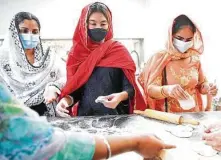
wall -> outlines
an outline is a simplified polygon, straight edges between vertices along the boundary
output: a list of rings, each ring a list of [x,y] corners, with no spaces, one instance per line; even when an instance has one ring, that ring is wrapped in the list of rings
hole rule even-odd
[[[79,18],[81,10],[84,6],[92,2],[95,2],[95,0],[40,0],[20,0],[22,1],[14,0],[0,0],[0,12],[1,10],[0,18],[1,22],[0,27],[0,39],[6,31],[10,21],[13,15],[20,11],[28,11],[34,13],[40,20],[42,24],[42,36],[45,38],[72,38],[74,30]],[[146,0],[99,0],[105,3],[109,6],[113,13],[113,21],[115,37],[120,38],[144,38],[144,28],[143,22],[138,19],[144,14],[145,10],[145,6]]]
[[[220,52],[221,22],[220,17],[221,13],[220,6],[220,0],[159,0],[148,0],[148,6],[146,12],[146,20],[147,18],[145,33],[146,37],[145,38],[145,59],[148,59],[150,55],[164,48],[168,35],[168,29],[172,22],[175,17],[182,13],[188,15],[197,25],[202,33],[204,40],[205,48],[204,53],[202,57],[203,68],[210,82],[212,82],[216,79],[218,85],[221,86],[220,57],[221,53]]]
[[[221,12],[219,2],[219,0],[143,0],[100,0],[107,4],[111,9],[113,13],[114,32],[116,38],[145,38],[144,43],[144,56],[145,62],[149,57],[149,56],[164,48],[167,37],[168,29],[171,23],[176,16],[182,13],[187,14],[197,25],[200,29],[204,38],[205,48],[204,54],[202,57],[203,68],[210,82],[214,82],[215,78],[219,86],[221,86],[221,73],[219,72],[220,64],[220,53],[221,22],[220,18]],[[24,0],[20,1],[16,0],[0,0],[0,8],[1,12],[0,17],[1,22],[0,27],[0,39],[6,31],[9,21],[14,14],[19,11],[30,11],[37,15],[41,21],[42,25],[42,38],[72,38],[73,32],[79,17],[81,9],[87,4],[96,0],[41,0],[43,1],[35,0]],[[134,45],[127,45],[132,47]]]

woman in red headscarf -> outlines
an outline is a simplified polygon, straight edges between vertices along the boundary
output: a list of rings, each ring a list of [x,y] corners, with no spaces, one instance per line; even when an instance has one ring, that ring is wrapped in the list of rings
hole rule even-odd
[[[136,67],[127,49],[119,42],[112,40],[113,36],[112,19],[111,13],[108,7],[102,3],[96,2],[83,8],[80,18],[73,37],[73,46],[69,54],[67,62],[67,82],[60,95],[60,101],[56,108],[58,114],[64,117],[68,115],[67,107],[74,104],[70,102],[78,103],[78,107],[73,107],[74,115],[82,116],[93,115],[111,115],[132,113],[134,109],[144,110],[146,107],[145,103],[135,81],[135,75]]]

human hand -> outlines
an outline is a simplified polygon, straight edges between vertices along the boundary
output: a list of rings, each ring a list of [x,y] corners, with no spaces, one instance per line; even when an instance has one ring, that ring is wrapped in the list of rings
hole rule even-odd
[[[121,95],[121,93],[116,93],[106,96],[100,96],[94,101],[97,103],[103,103],[104,106],[108,108],[115,109],[122,100]]]
[[[56,100],[59,94],[61,94],[61,92],[57,87],[53,86],[46,86],[45,90],[43,94],[45,101],[46,105],[47,104],[51,103]]]
[[[169,85],[163,86],[163,92],[170,97],[174,98],[178,100],[186,100],[190,97],[189,96],[183,89],[179,84],[175,84],[177,85]]]
[[[155,136],[140,136],[137,141],[138,141],[137,146],[135,151],[139,154],[145,158],[152,158],[158,156],[158,154],[159,154],[161,150],[165,149],[169,149],[176,148],[176,146],[172,145],[166,144],[161,140]]]
[[[64,97],[64,99],[63,97],[57,105],[56,108],[56,113],[61,117],[70,117],[70,115],[68,113],[70,112],[66,109],[69,107],[68,100],[69,102],[68,97]]]
[[[214,149],[218,151],[221,151],[221,130],[220,130],[213,132],[204,134],[203,139],[204,140],[205,140],[207,145],[209,145]]]
[[[217,130],[221,130],[221,122],[218,122],[214,123],[208,126],[205,131],[206,133],[210,133],[216,131]]]
[[[216,96],[218,92],[218,88],[217,88],[216,84],[211,84],[213,83],[209,84],[209,88],[208,93],[209,94],[213,96]]]

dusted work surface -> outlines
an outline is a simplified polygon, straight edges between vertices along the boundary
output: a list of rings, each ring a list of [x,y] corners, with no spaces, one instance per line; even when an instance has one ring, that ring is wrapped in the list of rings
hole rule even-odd
[[[49,118],[50,123],[54,126],[59,127],[65,130],[70,130],[74,132],[87,132],[92,134],[101,135],[133,135],[153,133],[159,137],[167,143],[175,144],[178,148],[171,150],[167,151],[164,157],[165,160],[221,160],[221,154],[217,154],[216,156],[209,157],[201,156],[192,149],[194,144],[201,141],[204,128],[204,126],[208,124],[221,119],[221,112],[203,112],[201,113],[187,113],[182,115],[186,118],[192,118],[196,119],[200,121],[200,126],[195,127],[190,138],[179,138],[166,131],[168,128],[172,128],[176,127],[176,125],[163,122],[151,119],[136,115],[109,116],[97,117],[80,117],[64,119],[58,118]],[[141,160],[141,157],[135,153],[131,152],[132,153],[127,153],[111,158],[113,160],[123,159],[128,160]]]

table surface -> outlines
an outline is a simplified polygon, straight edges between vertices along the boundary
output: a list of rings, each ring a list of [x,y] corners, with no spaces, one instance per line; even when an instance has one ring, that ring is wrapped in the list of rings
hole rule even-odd
[[[126,135],[149,134],[147,133],[155,134],[167,143],[174,144],[178,147],[172,150],[166,151],[166,159],[171,160],[214,160],[221,160],[221,155],[220,153],[215,156],[211,157],[207,157],[201,156],[192,150],[191,145],[197,142],[202,141],[202,137],[204,126],[209,124],[215,121],[221,120],[221,112],[200,112],[198,113],[185,113],[181,114],[185,118],[191,118],[196,119],[200,121],[200,125],[194,129],[192,137],[188,138],[179,138],[166,131],[165,128],[171,127],[175,127],[176,125],[165,122],[152,119],[148,118],[138,115],[122,115],[112,116],[90,117],[84,117],[64,118],[66,119],[58,118],[48,118],[49,122],[54,126],[61,128],[65,130],[69,130],[75,132],[87,132],[92,134],[101,135]],[[111,158],[113,160],[123,159],[124,160],[140,160],[143,158],[134,152],[130,152]]]

